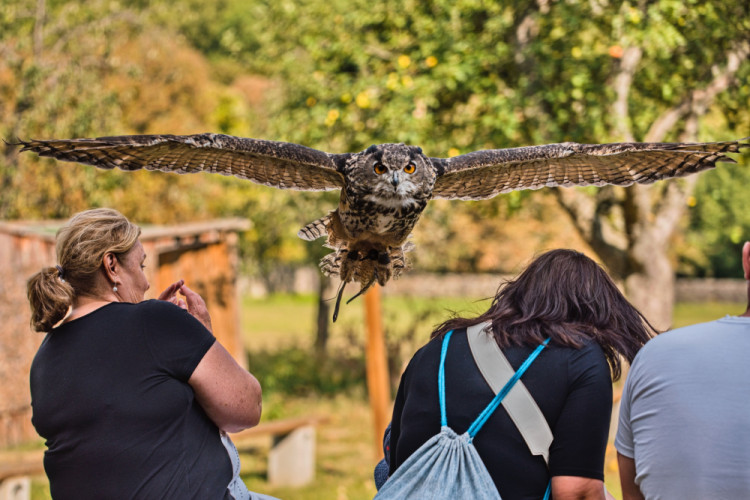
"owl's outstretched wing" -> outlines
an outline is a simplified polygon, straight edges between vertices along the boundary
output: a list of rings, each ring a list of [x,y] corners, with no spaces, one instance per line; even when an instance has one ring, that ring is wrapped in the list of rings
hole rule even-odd
[[[433,198],[458,199],[486,199],[501,193],[524,189],[538,189],[543,187],[592,185],[599,186],[607,184],[626,186],[634,183],[647,184],[664,179],[683,176],[715,167],[716,162],[736,162],[725,153],[737,153],[750,146],[747,138],[736,141],[709,143],[619,143],[592,145],[588,144],[566,143],[527,147],[478,151],[446,159],[430,158],[439,173],[433,191]]]
[[[169,135],[142,135],[63,140],[20,141],[21,151],[32,151],[42,156],[92,165],[104,169],[119,168],[125,170],[147,169],[184,174],[188,173],[207,172],[237,177],[275,188],[316,191],[338,189],[344,187],[344,175],[338,171],[337,166],[348,155],[336,155],[290,143],[236,137],[210,133],[206,134],[181,136]]]

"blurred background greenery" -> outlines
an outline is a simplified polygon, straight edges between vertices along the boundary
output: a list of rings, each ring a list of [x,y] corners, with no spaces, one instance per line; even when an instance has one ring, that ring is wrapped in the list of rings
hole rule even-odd
[[[326,0],[115,1],[4,0],[0,16],[0,132],[2,138],[61,138],[137,133],[195,133],[208,131],[297,142],[332,152],[358,151],[377,142],[405,142],[420,145],[432,156],[447,156],[479,149],[568,141],[605,142],[624,140],[728,140],[750,135],[750,64],[747,59],[750,19],[743,2],[676,1],[662,0],[652,2],[558,1],[495,2],[471,0],[400,1]],[[7,219],[63,217],[92,206],[114,205],[136,221],[160,223],[240,214],[255,223],[244,239],[245,270],[273,283],[278,270],[316,262],[320,249],[296,239],[296,231],[312,214],[334,208],[335,194],[282,192],[219,176],[180,176],[150,172],[107,172],[18,154],[7,146],[0,158],[0,217]],[[417,237],[420,270],[513,271],[529,257],[502,258],[511,251],[501,240],[531,238],[541,246],[558,241],[554,226],[572,209],[551,190],[508,194],[479,203],[431,203]],[[671,201],[663,185],[680,185],[680,219],[674,230],[666,227],[666,254],[681,276],[737,276],[739,244],[750,231],[750,217],[741,192],[750,176],[744,158],[739,166],[727,165],[699,176],[696,188],[666,182],[648,193],[664,206]],[[613,232],[607,240],[575,225],[575,230],[608,265],[605,244],[617,250],[636,245],[631,218],[659,219],[661,206],[635,207],[629,190],[567,190],[596,203],[589,219]],[[547,227],[502,229],[520,215],[540,219],[546,215]],[[626,277],[630,271],[615,263],[610,271]],[[571,236],[561,241],[581,243]]]
[[[742,0],[562,1],[405,0],[401,1],[327,0],[112,1],[0,0],[0,139],[61,138],[144,133],[182,134],[212,132],[295,142],[331,152],[359,151],[376,142],[404,142],[422,146],[429,156],[446,157],[475,150],[569,141],[592,143],[622,141],[732,140],[750,135],[750,15]],[[713,171],[648,187],[571,189],[513,193],[482,202],[431,202],[415,233],[414,268],[427,272],[514,273],[538,251],[560,246],[577,248],[600,260],[638,306],[660,325],[677,325],[695,306],[673,308],[673,277],[740,277],[739,246],[750,237],[750,212],[745,191],[750,177],[747,153]],[[221,176],[106,171],[18,154],[15,147],[0,146],[0,219],[64,218],[92,206],[113,206],[138,223],[171,223],[238,215],[252,220],[253,228],[241,235],[241,274],[262,280],[271,292],[288,290],[293,270],[316,263],[324,249],[296,238],[297,229],[335,205],[336,193],[288,193]],[[369,423],[353,428],[350,422],[369,418],[363,393],[361,310],[345,307],[319,362],[308,355],[316,336],[315,302],[325,298],[323,285],[317,297],[245,298],[245,331],[251,368],[261,373],[266,389],[266,417],[316,411],[351,416],[337,420],[321,441],[330,445],[319,471],[328,483],[294,498],[365,498],[372,494]],[[391,373],[397,379],[401,364],[450,311],[478,311],[482,303],[389,298],[384,304]],[[690,319],[709,320],[740,307],[720,305]]]
[[[404,142],[421,145],[429,155],[444,157],[480,149],[566,141],[588,142],[734,139],[749,135],[750,20],[743,2],[677,1],[630,2],[537,0],[521,2],[462,0],[406,1],[322,0],[252,1],[240,0],[116,1],[4,0],[0,16],[0,136],[7,138],[58,138],[140,133],[195,133],[208,131],[296,142],[332,152],[358,151],[375,142]],[[596,256],[622,284],[631,299],[658,325],[671,322],[674,271],[683,276],[737,276],[739,248],[750,227],[750,215],[740,191],[750,178],[746,157],[738,166],[723,164],[716,171],[650,187],[568,189],[513,193],[482,202],[431,202],[414,237],[420,248],[413,261],[423,271],[514,272],[534,253],[554,246],[573,246]],[[264,279],[271,290],[283,288],[292,269],[317,262],[323,249],[297,240],[296,231],[313,215],[334,208],[336,193],[288,193],[218,176],[180,176],[149,172],[104,172],[18,154],[7,146],[0,158],[0,217],[5,219],[63,217],[92,206],[113,205],[138,222],[171,222],[237,215],[249,218],[255,225],[243,237],[243,271]]]

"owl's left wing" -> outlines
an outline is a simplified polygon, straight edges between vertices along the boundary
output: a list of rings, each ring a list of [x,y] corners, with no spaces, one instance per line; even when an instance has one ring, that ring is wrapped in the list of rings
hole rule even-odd
[[[348,155],[335,155],[291,143],[235,137],[221,134],[201,134],[184,136],[168,135],[143,135],[108,137],[85,139],[20,141],[21,151],[32,151],[42,156],[87,164],[106,169],[136,170],[140,169],[157,170],[182,174],[204,172],[233,176],[276,188],[315,191],[337,189],[344,186],[344,176],[336,167]]]
[[[601,186],[607,184],[626,186],[636,183],[647,184],[667,178],[684,176],[707,169],[714,168],[717,162],[736,162],[725,153],[737,153],[750,146],[746,138],[736,141],[709,143],[631,143],[589,144],[566,143],[527,147],[478,151],[446,159],[430,158],[438,173],[433,192],[433,198],[458,199],[486,199],[501,193],[525,189],[538,189],[543,187],[592,185]]]

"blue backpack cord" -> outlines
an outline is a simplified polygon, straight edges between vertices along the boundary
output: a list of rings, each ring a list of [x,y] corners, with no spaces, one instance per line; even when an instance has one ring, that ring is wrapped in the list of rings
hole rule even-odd
[[[445,334],[442,346],[440,363],[439,368],[438,387],[439,385],[439,400],[441,415],[441,427],[447,426],[447,419],[445,401],[445,368],[444,366],[447,353],[448,344],[453,332],[453,329]]]
[[[471,442],[505,397],[541,352],[548,344],[550,339],[548,338],[534,350],[488,405],[470,426],[467,432],[469,436],[469,442]],[[441,415],[441,427],[447,427],[447,416],[445,402],[445,362],[449,341],[452,335],[453,330],[446,333],[442,344],[441,354],[438,377],[439,400]],[[551,480],[547,486],[543,500],[549,500],[551,493]]]

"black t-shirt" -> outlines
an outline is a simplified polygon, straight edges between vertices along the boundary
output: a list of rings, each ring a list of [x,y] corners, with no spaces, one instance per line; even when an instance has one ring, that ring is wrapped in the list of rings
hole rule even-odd
[[[533,363],[521,379],[543,413],[554,435],[550,451],[549,472],[542,456],[532,456],[521,435],[502,406],[497,409],[472,441],[504,500],[537,499],[543,498],[550,476],[573,476],[603,479],[603,468],[612,404],[611,374],[603,352],[594,341],[577,350],[550,344]],[[417,449],[440,430],[440,415],[438,395],[438,370],[443,336],[431,341],[414,355],[402,377],[394,406],[390,446],[390,475]],[[445,365],[446,407],[448,426],[461,435],[495,396],[473,360],[465,329],[454,331],[449,344]],[[534,349],[524,346],[507,348],[503,351],[514,369],[518,368]]]
[[[225,497],[232,475],[231,464],[217,427],[207,416],[196,400],[188,379],[215,340],[212,334],[187,312],[167,302],[152,300],[137,304],[113,303],[52,330],[45,338],[34,359],[30,375],[34,426],[47,443],[44,464],[54,499],[220,499]]]

